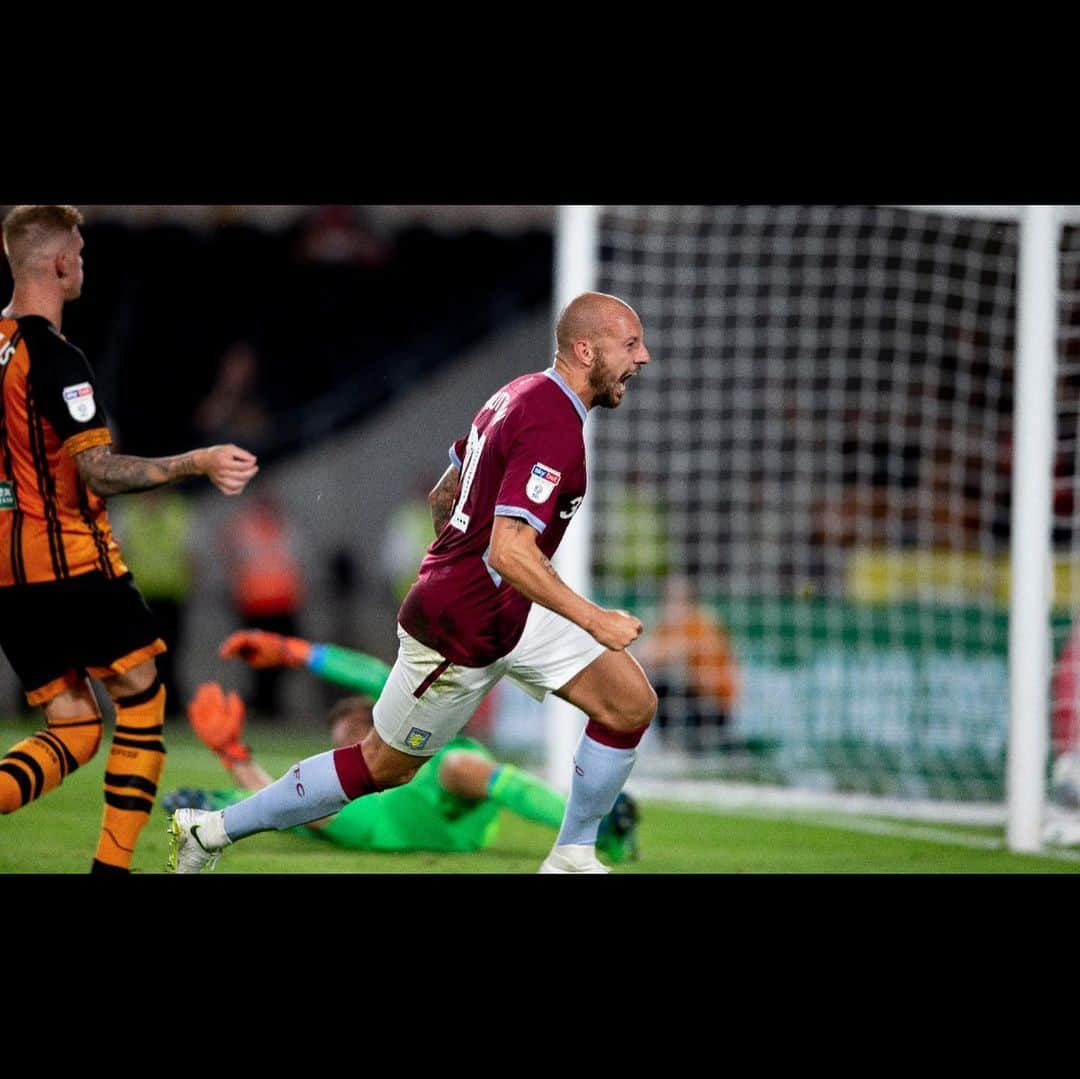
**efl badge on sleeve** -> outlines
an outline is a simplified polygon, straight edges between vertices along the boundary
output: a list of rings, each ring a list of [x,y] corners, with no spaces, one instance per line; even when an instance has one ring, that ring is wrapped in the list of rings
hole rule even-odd
[[[93,392],[93,388],[88,381],[63,388],[63,396],[70,414],[77,422],[86,422],[94,416],[96,411],[96,405]]]
[[[545,503],[561,480],[561,473],[541,463],[536,463],[533,467],[526,488],[527,496],[533,503]]]

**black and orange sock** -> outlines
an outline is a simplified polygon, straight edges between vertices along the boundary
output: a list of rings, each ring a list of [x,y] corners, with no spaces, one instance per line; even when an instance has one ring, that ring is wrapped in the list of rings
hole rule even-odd
[[[103,730],[101,715],[93,715],[47,723],[46,728],[35,733],[9,749],[0,760],[0,814],[11,813],[59,786],[65,777],[92,758],[100,744]]]
[[[104,778],[104,809],[101,832],[91,872],[129,871],[138,836],[148,821],[156,800],[159,779],[164,768],[166,752],[163,737],[166,692],[158,677],[154,681],[145,691],[113,701],[116,707],[116,722]]]

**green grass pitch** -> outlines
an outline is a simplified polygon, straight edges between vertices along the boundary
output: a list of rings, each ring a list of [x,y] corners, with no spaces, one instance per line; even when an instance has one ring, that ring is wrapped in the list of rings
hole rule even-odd
[[[642,803],[641,859],[615,868],[617,874],[995,874],[1080,872],[1080,852],[1067,852],[1056,857],[1014,855],[1003,849],[1002,829],[920,825],[821,815],[707,811],[648,801]],[[290,834],[268,833],[251,837],[227,851],[213,874],[534,874],[553,840],[552,831],[504,814],[497,840],[489,850],[470,854],[366,854],[336,850],[329,845]],[[95,758],[42,800],[0,820],[0,874],[85,874],[90,867],[101,816],[101,781],[108,740]],[[166,726],[168,757],[161,790],[182,786],[226,786],[227,776],[213,757],[196,741],[183,719],[173,719]],[[260,761],[276,776],[296,760],[325,748],[322,732],[280,731],[263,727],[249,732]],[[159,805],[142,835],[133,866],[138,874],[164,874],[167,854],[166,818]],[[34,731],[32,722],[9,720],[0,723],[0,751]]]

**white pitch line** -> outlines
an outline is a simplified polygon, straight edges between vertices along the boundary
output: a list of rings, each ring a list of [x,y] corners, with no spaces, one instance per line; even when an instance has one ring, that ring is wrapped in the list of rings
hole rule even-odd
[[[669,799],[668,804],[683,809],[690,809],[702,812],[737,815],[770,820],[788,820],[794,823],[867,833],[977,849],[1008,851],[1004,838],[980,835],[948,829],[943,829],[850,816],[830,816],[801,812],[785,812],[777,808],[754,807],[745,804],[731,805],[673,802]],[[1036,854],[1018,856],[1039,857],[1069,862],[1080,862],[1080,850],[1047,847]]]

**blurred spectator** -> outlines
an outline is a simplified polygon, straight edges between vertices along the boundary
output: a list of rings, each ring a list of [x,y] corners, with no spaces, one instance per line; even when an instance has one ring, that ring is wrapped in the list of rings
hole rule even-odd
[[[428,501],[428,492],[435,484],[426,477],[419,477],[411,496],[399,503],[392,512],[385,527],[380,556],[383,579],[398,606],[415,580],[420,562],[435,537],[431,507]]]
[[[262,367],[258,351],[250,341],[242,339],[235,342],[222,354],[213,385],[195,409],[192,422],[196,433],[208,442],[236,442],[259,447],[270,430],[270,415],[262,382]]]
[[[277,497],[266,489],[254,493],[225,524],[223,550],[237,628],[261,629],[292,637],[301,635],[298,617],[307,593],[300,553],[300,535]],[[259,718],[279,718],[283,713],[280,691],[281,668],[254,671],[253,714]]]
[[[115,515],[118,534],[122,537],[126,563],[138,580],[140,589],[158,624],[158,632],[169,649],[157,658],[157,668],[166,692],[167,714],[183,714],[186,693],[177,675],[184,641],[185,617],[191,594],[194,574],[192,542],[192,515],[188,497],[175,488],[162,487],[145,491],[140,498],[119,500],[109,510]]]
[[[633,653],[646,669],[659,698],[657,725],[666,743],[678,745],[692,752],[718,748],[731,740],[726,737],[740,688],[740,672],[726,631],[717,617],[697,600],[690,579],[675,573],[665,580],[659,620],[633,647]]]
[[[296,249],[297,255],[302,261],[311,263],[377,267],[382,265],[392,257],[392,244],[380,234],[363,207],[348,205],[328,205],[317,207],[300,223],[297,230]]]
[[[332,640],[348,645],[357,639],[356,605],[362,582],[361,575],[352,551],[345,547],[339,547],[330,553],[326,566],[326,578],[328,589],[326,604],[330,628],[328,635]],[[320,687],[326,708],[331,708],[339,697],[332,683],[322,681]]]
[[[1051,781],[1051,796],[1060,804],[1070,808],[1080,808],[1080,623],[1075,623],[1053,667],[1051,689],[1052,722],[1050,747],[1053,766]]]
[[[649,592],[667,575],[670,559],[665,510],[658,484],[648,479],[636,470],[630,470],[624,487],[612,487],[605,497],[601,523],[602,539],[596,546],[595,569],[610,587]]]
[[[827,492],[814,502],[809,540],[817,565],[823,565],[830,551],[860,547],[954,551],[986,551],[996,538],[1007,537],[1011,451],[1008,424],[997,424],[992,434],[984,415],[961,415],[939,396],[945,391],[913,381],[905,388],[906,402],[901,415],[895,418],[884,404],[845,412],[845,437],[839,448],[843,470]]]
[[[355,633],[355,628],[352,624],[352,605],[360,587],[360,576],[354,555],[348,548],[340,547],[332,552],[328,561],[328,577],[332,594],[333,618],[333,639],[340,641],[351,641]]]

